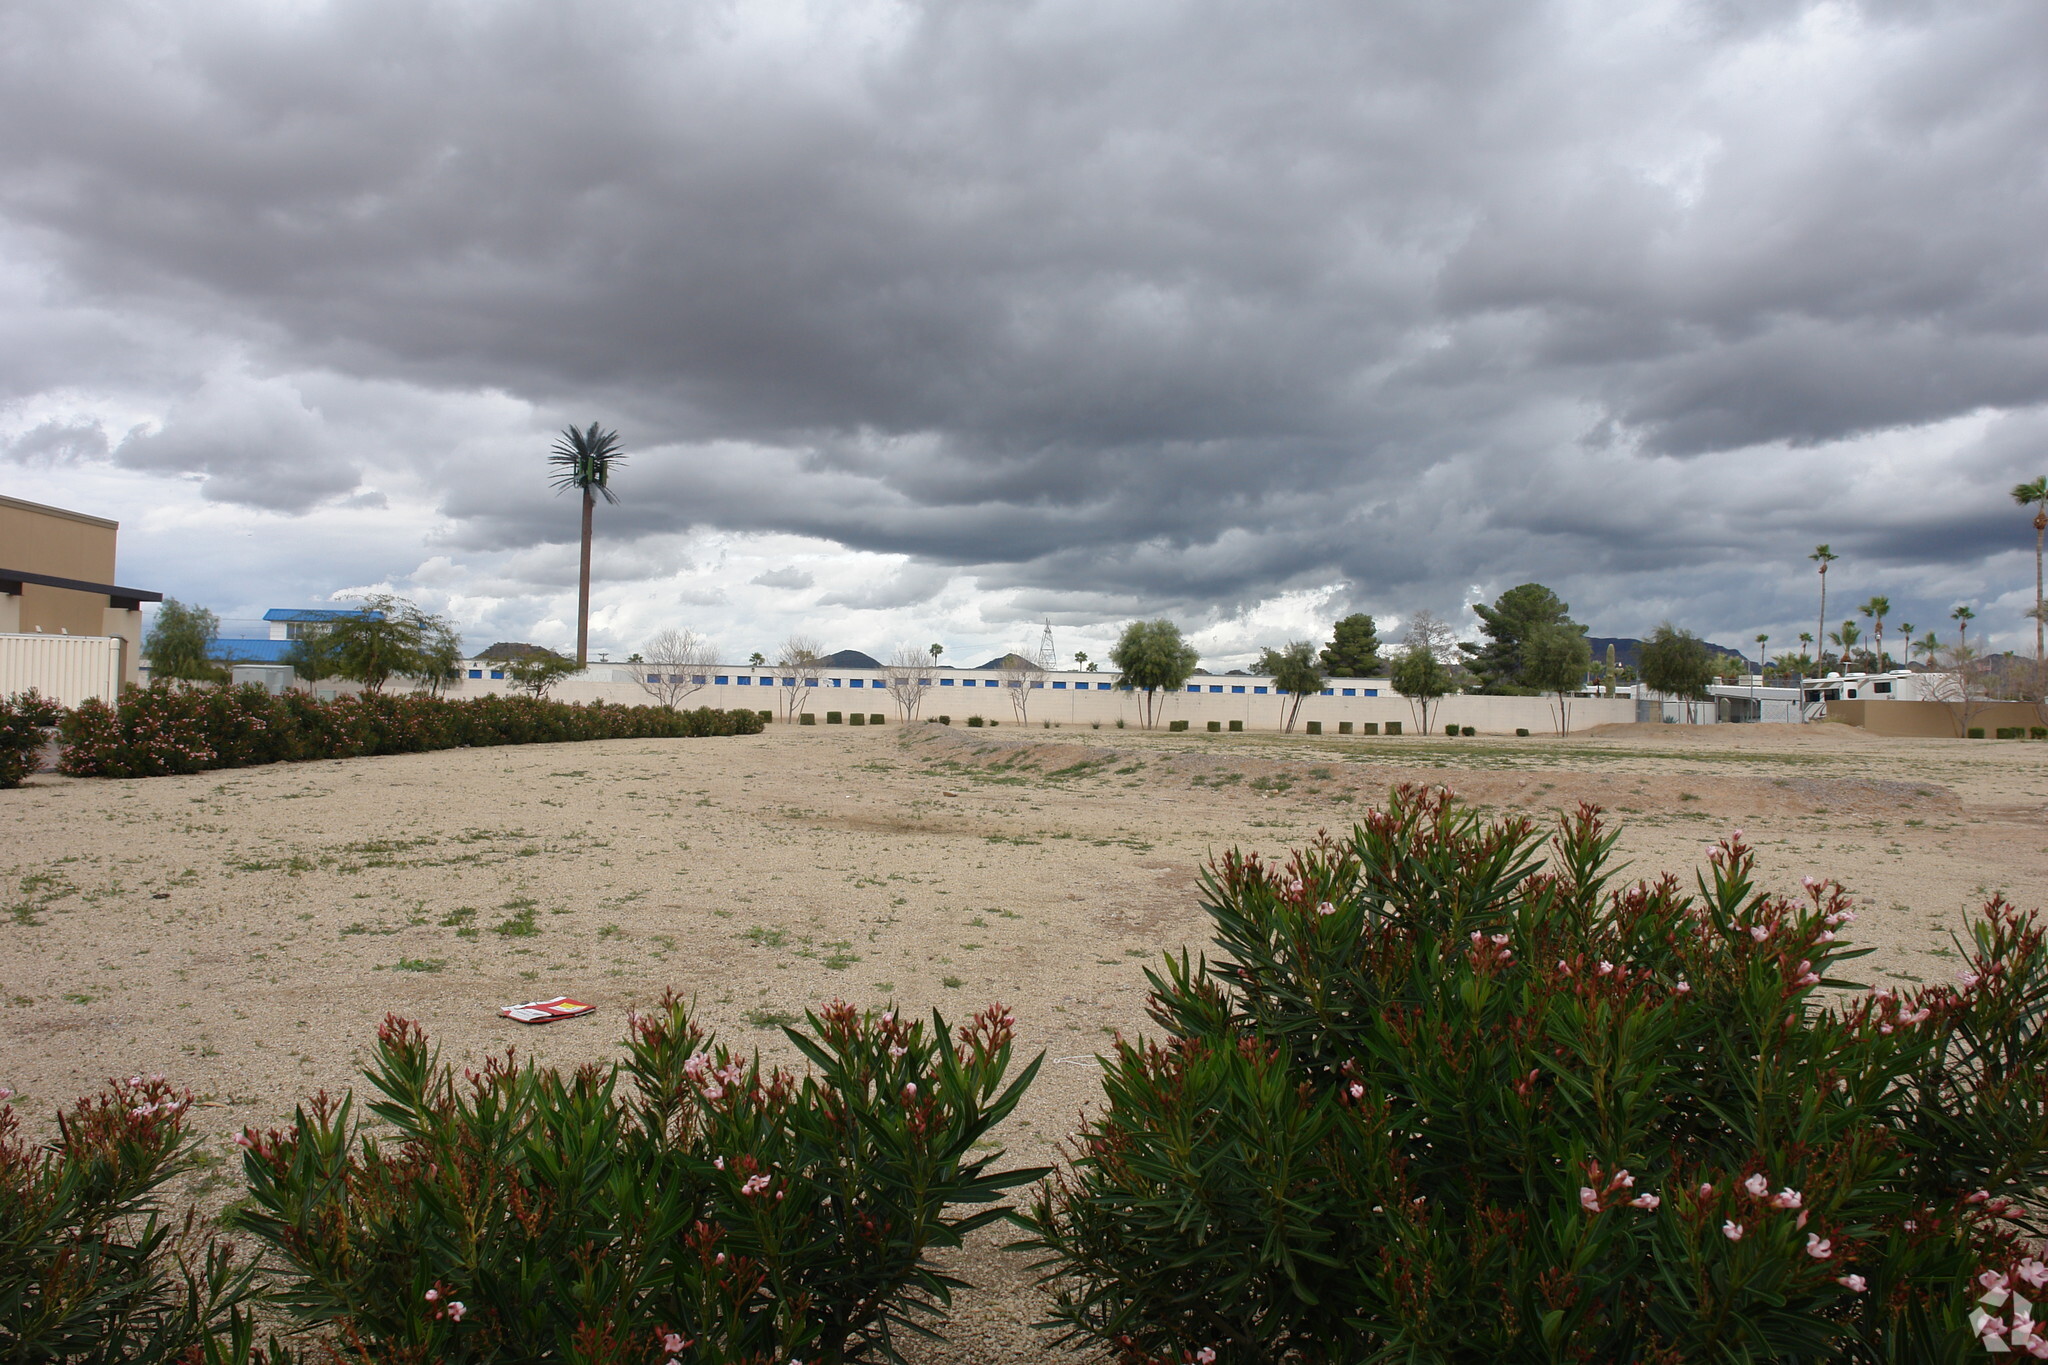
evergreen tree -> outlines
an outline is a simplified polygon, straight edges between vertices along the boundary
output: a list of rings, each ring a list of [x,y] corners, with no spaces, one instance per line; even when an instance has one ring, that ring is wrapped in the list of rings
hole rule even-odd
[[[1666,622],[1659,626],[1643,644],[1639,652],[1639,673],[1644,684],[1660,694],[1685,700],[1690,718],[1693,705],[1710,697],[1708,687],[1714,675],[1714,656],[1707,644],[1689,631],[1681,630]]]
[[[1525,678],[1524,648],[1531,635],[1548,626],[1585,631],[1568,617],[1569,606],[1547,587],[1530,582],[1508,590],[1491,606],[1473,604],[1487,641],[1478,645],[1462,645],[1469,668],[1480,684],[1474,691],[1499,695],[1529,695],[1541,690]]]
[[[1335,622],[1332,642],[1320,651],[1320,659],[1325,675],[1331,677],[1370,677],[1383,669],[1374,616],[1362,613],[1355,613]]]
[[[210,610],[167,597],[156,610],[141,653],[149,660],[152,679],[165,678],[196,682],[221,682],[229,676],[228,670],[209,659],[210,647],[218,632],[218,616]]]
[[[1120,673],[1118,684],[1123,690],[1140,692],[1143,727],[1153,729],[1158,716],[1159,693],[1178,690],[1199,664],[1199,653],[1184,638],[1178,627],[1168,620],[1134,621],[1125,628],[1110,656]]]

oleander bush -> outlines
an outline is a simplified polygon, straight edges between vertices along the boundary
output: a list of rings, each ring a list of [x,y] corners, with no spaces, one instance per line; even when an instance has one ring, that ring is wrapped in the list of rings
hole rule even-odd
[[[183,1127],[192,1097],[171,1088],[160,1076],[116,1081],[60,1116],[55,1139],[39,1146],[22,1137],[9,1092],[0,1089],[0,1358],[10,1362],[146,1362],[152,1365],[256,1365],[288,1359],[289,1353],[256,1347],[253,1306],[258,1290],[252,1265],[205,1231],[194,1215],[166,1221],[157,1193],[192,1162]]]
[[[320,699],[300,690],[274,695],[259,686],[189,688],[158,682],[124,689],[118,707],[93,699],[63,714],[59,723],[64,749],[60,770],[75,776],[144,777],[275,763],[487,746],[626,738],[669,738],[760,733],[763,723],[755,711],[674,711],[658,706],[554,702],[518,695],[451,700],[416,694],[359,694]]]
[[[413,1023],[387,1018],[367,1077],[381,1097],[367,1106],[384,1127],[366,1131],[350,1098],[316,1098],[287,1129],[242,1135],[251,1199],[234,1221],[266,1243],[278,1267],[278,1302],[356,1361],[773,1363],[897,1359],[905,1336],[929,1336],[961,1281],[936,1268],[929,1254],[1006,1215],[1001,1192],[1043,1177],[1044,1170],[1002,1169],[986,1134],[1012,1110],[1040,1063],[1036,1059],[1010,1081],[1012,1019],[997,1005],[951,1036],[937,1013],[928,1025],[835,1003],[787,1034],[815,1068],[802,1079],[715,1045],[672,995],[652,1014],[632,1018],[624,1067],[587,1065],[568,1075],[502,1058],[456,1076]]]
[[[1988,1346],[2048,1356],[2022,1301],[2048,1283],[2038,1252],[2048,1151],[2048,958],[2038,920],[1994,898],[1960,943],[1960,984],[1868,990],[1843,978],[1852,900],[1838,883],[1808,880],[1797,898],[1762,890],[1740,831],[1714,845],[1690,889],[1673,876],[1621,885],[1598,809],[1581,805],[1548,840],[1524,818],[1488,820],[1443,793],[1404,788],[1344,840],[1320,840],[1280,866],[1234,852],[1212,865],[1204,887],[1220,957],[1171,960],[1150,975],[1158,1039],[1118,1041],[1067,1165],[1039,1189],[1026,1220],[1066,1336],[1138,1362],[1788,1361],[1935,1362],[1983,1358]]]
[[[10,696],[0,696],[0,789],[17,787],[39,767],[39,752],[45,741],[44,730],[57,724],[63,709],[59,705],[30,690]]]

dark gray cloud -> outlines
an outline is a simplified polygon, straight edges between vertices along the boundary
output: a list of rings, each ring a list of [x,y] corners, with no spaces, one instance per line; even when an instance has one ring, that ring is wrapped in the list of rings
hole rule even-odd
[[[599,418],[627,436],[626,502],[603,510],[605,573],[709,606],[732,584],[828,588],[819,609],[916,614],[965,581],[1004,595],[982,618],[1107,620],[1163,610],[1225,624],[1263,603],[1328,590],[1327,607],[1443,610],[1532,577],[1553,583],[1605,632],[1637,631],[1667,614],[1730,637],[1805,613],[1804,550],[1826,538],[1895,601],[2010,593],[2032,547],[2002,490],[2037,471],[2047,375],[2048,11],[2029,0],[1972,3],[1296,4],[949,0],[800,7],[511,0],[487,6],[108,2],[13,8],[0,22],[0,345],[23,354],[0,399],[19,415],[8,456],[194,479],[207,500],[289,516],[410,508],[444,591],[498,604],[573,584],[574,509],[537,472],[552,427]],[[749,560],[729,582],[685,540],[707,534],[802,538],[863,568],[829,576]],[[365,561],[365,581],[414,569]]]

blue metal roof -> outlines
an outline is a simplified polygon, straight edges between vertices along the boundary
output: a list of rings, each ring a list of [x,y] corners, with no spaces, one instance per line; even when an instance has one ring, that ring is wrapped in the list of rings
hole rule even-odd
[[[215,638],[209,645],[208,658],[221,662],[280,663],[285,661],[286,654],[296,642],[288,640],[274,640],[267,638]]]
[[[373,615],[363,609],[312,609],[274,608],[266,611],[262,619],[271,622],[322,622]]]

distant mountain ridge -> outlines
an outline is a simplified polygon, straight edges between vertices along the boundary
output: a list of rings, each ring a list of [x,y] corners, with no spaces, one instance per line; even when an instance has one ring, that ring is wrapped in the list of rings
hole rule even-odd
[[[1603,664],[1609,644],[1615,647],[1617,664],[1633,669],[1637,666],[1643,640],[1633,637],[1598,637],[1588,636],[1595,664]],[[1705,642],[1710,650],[1742,660],[1745,666],[1753,668],[1756,663],[1740,650],[1710,640]]]

